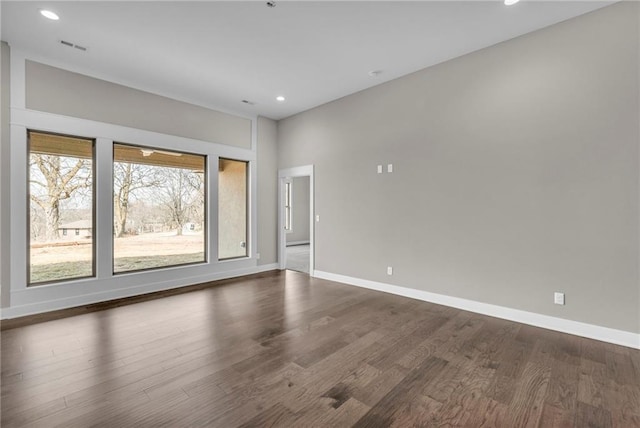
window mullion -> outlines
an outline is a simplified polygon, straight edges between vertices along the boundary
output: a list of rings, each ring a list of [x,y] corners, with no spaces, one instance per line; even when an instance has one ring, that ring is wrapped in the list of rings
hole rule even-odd
[[[95,172],[96,180],[95,210],[96,216],[95,222],[96,234],[96,277],[103,279],[110,278],[113,274],[113,242],[112,238],[113,232],[113,166],[112,168],[113,160],[112,140],[99,137],[96,141],[96,146],[95,150],[96,162]]]

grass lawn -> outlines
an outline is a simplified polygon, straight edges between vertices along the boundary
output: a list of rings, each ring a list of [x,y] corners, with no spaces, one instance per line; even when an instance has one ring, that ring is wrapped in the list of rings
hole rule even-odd
[[[71,262],[65,262],[42,265],[32,265],[30,273],[30,283],[46,282],[72,278],[92,277],[92,265],[90,261],[73,261]]]
[[[205,260],[204,252],[197,252],[199,253],[154,256],[140,257],[127,257],[119,258],[114,260],[114,272],[118,273],[139,270],[185,264],[204,262]]]
[[[172,266],[193,263],[205,262],[204,251],[199,253],[168,255],[127,257],[116,259],[114,263],[115,272],[119,273],[154,268]],[[65,279],[87,277],[92,276],[92,267],[90,261],[72,261],[68,262],[64,262],[41,265],[32,265],[31,270],[31,283],[55,281]]]
[[[179,235],[164,232],[119,238],[114,240],[114,273],[121,273],[156,268],[204,262],[204,238],[202,233]],[[55,242],[50,245],[38,243],[32,246],[30,255],[31,267],[31,283],[38,283],[86,277],[92,277],[92,250],[91,240],[86,239],[77,241],[61,242]]]

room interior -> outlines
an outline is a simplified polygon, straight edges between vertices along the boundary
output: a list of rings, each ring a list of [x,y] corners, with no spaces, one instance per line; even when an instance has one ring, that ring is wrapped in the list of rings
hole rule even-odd
[[[545,426],[640,426],[640,5],[633,1],[504,1],[464,2],[106,2],[1,2],[0,290],[2,374],[2,426]]]
[[[310,230],[312,222],[310,215],[310,176],[288,177],[284,183],[285,187],[285,210],[290,210],[289,214],[285,214],[285,228],[284,240],[286,241],[285,262],[284,262],[286,269],[310,274],[309,264],[311,243],[310,240],[311,235]],[[290,218],[289,222],[286,218]]]

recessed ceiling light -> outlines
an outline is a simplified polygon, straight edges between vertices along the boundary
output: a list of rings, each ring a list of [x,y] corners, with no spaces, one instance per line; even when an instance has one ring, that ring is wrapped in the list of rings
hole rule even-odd
[[[41,15],[51,20],[59,20],[59,16],[55,13],[51,11],[42,9],[43,10],[40,10]]]
[[[513,5],[519,2],[521,0],[504,0],[504,4],[508,6]]]
[[[278,96],[277,95],[276,100],[280,102],[284,102],[285,101],[285,97],[283,96]]]

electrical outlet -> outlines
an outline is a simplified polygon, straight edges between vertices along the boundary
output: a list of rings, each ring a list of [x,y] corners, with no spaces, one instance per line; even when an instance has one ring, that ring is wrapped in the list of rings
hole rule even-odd
[[[382,174],[383,172],[383,165],[377,165],[377,172],[378,174]]]
[[[393,267],[389,267],[391,266],[387,267],[387,275],[393,275]]]
[[[319,222],[320,220],[320,216],[318,215],[316,215],[316,222]]]
[[[554,295],[554,303],[558,305],[565,305],[565,297],[564,293],[559,292],[555,292]]]
[[[256,259],[260,259],[260,253],[256,253]]]
[[[387,167],[387,171],[388,173],[392,173],[393,171],[393,164],[388,164]]]

